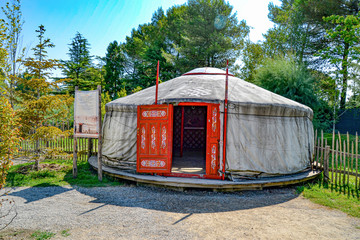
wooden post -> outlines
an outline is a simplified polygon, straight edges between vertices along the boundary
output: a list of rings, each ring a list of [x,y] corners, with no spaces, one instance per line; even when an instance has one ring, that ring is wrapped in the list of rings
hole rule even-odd
[[[181,130],[180,145],[180,157],[184,156],[183,155],[183,145],[184,129],[184,106],[182,106],[181,109],[182,114],[181,117]]]
[[[324,143],[323,130],[321,130],[321,153],[320,162],[320,166],[322,169],[323,171],[324,167],[323,163],[324,155],[324,146],[325,148]]]
[[[335,163],[336,167],[335,168],[335,184],[337,187],[337,179],[338,163],[338,154],[339,144],[339,140],[336,140],[336,148]]]
[[[92,138],[88,138],[88,159],[91,157],[92,153],[92,146],[93,148],[92,144],[93,146],[92,142],[93,144]]]
[[[314,170],[314,165],[316,162],[317,145],[318,144],[317,141],[317,129],[315,132],[314,147],[315,151],[313,155],[313,158],[311,166],[311,170]]]
[[[329,160],[330,150],[330,146],[327,146],[327,142],[325,145],[324,163],[324,181],[327,182],[328,182],[329,178]]]
[[[356,173],[355,180],[355,189],[357,192],[358,188],[358,133],[356,133],[355,152],[356,152],[355,155],[355,169]]]
[[[77,178],[77,172],[78,174],[77,167],[77,139],[75,134],[76,132],[76,125],[74,120],[74,125],[73,146],[73,178]],[[78,86],[76,86],[75,89],[75,95],[77,90],[78,90]]]
[[[353,173],[353,168],[354,152],[354,143],[352,140],[351,149],[351,153],[350,157],[351,155],[351,160],[350,164],[351,168],[348,168],[349,174],[350,176],[350,170],[352,175]],[[349,177],[348,179],[348,186],[349,184]]]
[[[158,98],[158,87],[159,73],[159,59],[157,65],[157,69],[156,84],[156,89],[155,100],[155,104],[157,104]]]
[[[102,125],[101,102],[101,87],[99,84],[97,88],[98,89],[99,97],[99,122],[98,120],[99,133],[98,142],[99,140],[98,147],[98,177],[99,181],[102,181]]]
[[[226,179],[225,178],[226,157],[226,150],[227,124],[227,120],[228,102],[228,61],[227,59],[226,71],[225,88],[225,92],[224,109],[223,128],[223,157],[222,172],[223,170],[222,176],[222,180]]]
[[[342,144],[340,132],[338,132],[339,142],[339,179],[338,179],[339,181],[339,185],[341,185],[341,175],[342,159],[343,156],[342,151]]]
[[[349,179],[350,173],[349,175],[350,167],[349,169],[350,162],[349,160],[351,155],[350,154],[350,145],[349,134],[347,131],[347,158],[344,159],[346,159],[347,171],[347,186],[349,186]]]
[[[316,150],[316,154],[315,167],[316,171],[318,168],[319,159],[320,145],[320,138],[318,138],[317,143]]]
[[[334,176],[334,166],[335,150],[335,129],[333,132],[332,139],[332,143],[331,158],[331,182],[333,182]]]
[[[344,139],[343,144],[343,185],[345,185],[345,179],[346,175],[344,174],[346,174],[345,170],[346,172],[346,143]]]

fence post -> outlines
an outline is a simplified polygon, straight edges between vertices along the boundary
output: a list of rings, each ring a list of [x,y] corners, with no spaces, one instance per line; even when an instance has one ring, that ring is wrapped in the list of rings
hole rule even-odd
[[[92,153],[93,143],[92,138],[88,138],[88,159],[91,157]]]
[[[330,150],[330,146],[326,146],[325,148],[324,161],[324,181],[327,182],[328,182],[329,178],[329,162]]]
[[[101,87],[102,86],[98,85],[99,99],[99,116],[98,127],[99,131],[98,142],[98,179],[100,181],[102,181],[102,120],[101,115],[102,117],[101,110]]]

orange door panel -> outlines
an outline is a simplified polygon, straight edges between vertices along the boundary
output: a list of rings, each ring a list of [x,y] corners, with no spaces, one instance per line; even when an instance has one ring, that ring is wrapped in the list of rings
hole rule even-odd
[[[137,117],[137,172],[148,173],[171,173],[172,153],[173,109],[173,105],[142,105],[138,106]]]
[[[206,164],[206,174],[213,176],[219,176],[219,171],[218,173],[220,163],[219,160],[219,152],[220,130],[220,104],[209,104],[207,112],[207,129]]]

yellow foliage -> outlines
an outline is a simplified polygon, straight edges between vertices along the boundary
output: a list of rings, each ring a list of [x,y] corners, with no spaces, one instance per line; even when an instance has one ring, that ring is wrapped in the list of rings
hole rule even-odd
[[[138,86],[132,90],[132,93],[134,93],[138,92],[142,90],[142,87]]]
[[[64,137],[65,135],[59,128],[51,126],[47,126],[49,127],[41,127],[36,130],[35,134],[34,134],[30,137],[35,140],[41,140],[39,139],[49,140],[54,139],[58,137]]]
[[[18,122],[14,112],[9,102],[5,97],[0,95],[0,124],[1,122],[0,129],[0,190],[4,186],[6,179],[7,172],[9,168],[12,164],[11,160],[14,154],[18,152],[17,147],[20,139],[19,137]]]
[[[43,96],[38,99],[29,100],[23,104],[23,108],[18,111],[18,115],[20,116],[22,125],[22,135],[25,136],[31,133],[29,132],[42,126],[46,123],[52,121],[58,120],[64,118],[67,120],[73,101],[73,97],[66,95],[46,95],[48,96]]]

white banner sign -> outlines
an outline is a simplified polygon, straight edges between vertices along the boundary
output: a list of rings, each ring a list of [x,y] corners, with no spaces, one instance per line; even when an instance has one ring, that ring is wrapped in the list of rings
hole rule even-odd
[[[94,90],[92,91],[75,91],[74,115],[75,137],[79,137],[98,138],[99,134],[99,90]]]

